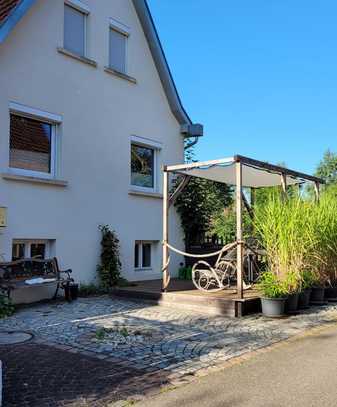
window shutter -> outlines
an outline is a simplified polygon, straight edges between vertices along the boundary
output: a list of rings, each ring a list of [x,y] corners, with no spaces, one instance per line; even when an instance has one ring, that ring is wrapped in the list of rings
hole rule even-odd
[[[122,73],[126,73],[126,48],[127,36],[113,29],[110,29],[110,59],[109,63],[111,68],[117,71]]]
[[[71,6],[65,5],[64,26],[64,48],[76,54],[81,56],[85,56],[85,21],[86,15],[80,11],[75,9]]]

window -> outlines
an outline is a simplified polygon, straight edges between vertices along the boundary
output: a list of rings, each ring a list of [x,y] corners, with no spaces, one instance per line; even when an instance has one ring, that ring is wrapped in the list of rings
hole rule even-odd
[[[151,259],[152,255],[152,244],[153,243],[149,242],[136,241],[135,244],[135,257],[134,255],[135,264],[134,262],[135,269],[148,269],[152,267],[152,263]]]
[[[24,258],[34,258],[32,257],[43,259],[47,258],[49,256],[50,246],[49,241],[24,240],[20,241],[18,240],[14,240],[12,246],[12,261],[18,260]]]
[[[131,185],[144,188],[153,189],[155,188],[155,149],[148,147],[131,143]]]
[[[64,9],[64,48],[67,50],[72,52],[77,55],[85,57],[86,55],[86,23],[88,12],[86,9],[80,8],[74,1],[74,5],[70,4],[65,4]]]
[[[127,43],[128,35],[110,26],[110,30],[109,63],[109,67],[116,71],[121,73],[126,74],[127,69],[126,65],[127,47]]]
[[[25,256],[25,244],[23,243],[13,243],[12,248],[12,261],[18,260],[24,258]]]
[[[9,171],[21,174],[19,175],[38,176],[45,178],[53,178],[56,174],[55,162],[56,163],[57,140],[56,133],[57,135],[58,126],[62,121],[63,117],[28,107],[15,103],[10,103],[10,124],[9,147]]]
[[[12,168],[49,174],[53,174],[53,166],[54,162],[53,157],[53,141],[55,131],[54,126],[48,123],[14,114],[10,114],[10,149],[9,166]]]
[[[52,169],[52,149],[53,127],[50,123],[48,123],[25,117],[20,116],[16,114],[10,114],[10,167],[20,169],[45,173],[51,173]]]

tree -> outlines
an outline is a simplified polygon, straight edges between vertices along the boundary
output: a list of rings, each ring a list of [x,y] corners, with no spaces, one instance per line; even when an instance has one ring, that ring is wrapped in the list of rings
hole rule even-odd
[[[325,181],[327,186],[333,185],[337,185],[337,154],[332,152],[328,149],[324,154],[323,159],[322,159],[317,167],[315,174],[316,176],[321,178]]]
[[[177,199],[175,203],[176,209],[180,216],[182,225],[184,231],[186,244],[199,242],[202,238],[210,229],[213,216],[221,210],[228,206],[232,203],[232,188],[226,184],[218,183],[204,179],[192,177],[187,185]],[[193,149],[188,149],[185,154],[186,162],[195,162]],[[175,184],[176,186],[179,182],[179,176]]]

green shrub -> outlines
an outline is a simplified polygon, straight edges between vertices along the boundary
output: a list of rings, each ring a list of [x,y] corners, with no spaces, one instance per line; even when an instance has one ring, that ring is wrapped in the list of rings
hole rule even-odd
[[[268,298],[284,298],[287,294],[287,287],[286,283],[278,278],[276,274],[270,271],[267,271],[262,274],[259,279],[257,284],[257,288],[261,293],[263,297]]]
[[[281,195],[273,193],[269,197],[264,204],[256,207],[254,225],[262,244],[266,251],[267,263],[267,270],[275,275],[278,281],[287,282],[287,288],[288,292],[295,292],[300,288],[302,279],[302,273],[312,267],[315,249],[317,245],[317,238],[312,220],[313,212],[313,203],[304,200],[297,197],[289,198],[285,201]]]
[[[87,284],[81,283],[79,289],[79,296],[82,297],[94,296],[103,295],[108,293],[108,290],[94,284]]]
[[[97,267],[98,275],[99,273],[100,285],[105,289],[109,289],[117,285],[121,277],[120,274],[121,269],[120,252],[119,241],[114,231],[110,230],[109,226],[105,225],[98,226],[102,236],[101,241],[101,253],[100,258],[101,262]]]
[[[15,308],[10,299],[8,299],[8,297],[2,294],[0,294],[0,319],[7,317],[13,314],[15,310]]]
[[[333,187],[329,187],[324,191],[318,204],[313,205],[312,215],[310,220],[316,237],[315,241],[314,254],[312,257],[312,263],[311,265],[315,275],[315,279],[314,284],[322,286],[328,283],[333,286],[337,286],[337,202],[336,189]]]
[[[179,275],[178,273],[179,279],[184,280],[192,280],[192,267],[188,266],[188,267],[183,266],[179,268]]]

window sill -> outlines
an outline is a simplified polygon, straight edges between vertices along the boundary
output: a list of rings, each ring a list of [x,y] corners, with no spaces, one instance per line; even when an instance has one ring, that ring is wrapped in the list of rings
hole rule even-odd
[[[68,182],[63,180],[46,178],[30,176],[13,174],[11,173],[2,173],[1,176],[4,180],[30,183],[43,184],[53,186],[62,187],[66,187],[68,186]]]
[[[136,268],[134,269],[135,273],[147,271],[153,271],[153,268],[151,267],[143,267],[139,268]]]
[[[88,65],[93,66],[91,67],[97,68],[97,62],[93,60],[76,54],[72,52],[61,47],[58,47],[57,50],[60,53],[66,56],[70,57]]]
[[[129,193],[129,195],[139,196],[144,197],[148,197],[158,199],[163,199],[163,195],[159,193],[153,192],[140,191],[132,189],[130,189],[128,193]]]
[[[114,69],[109,67],[105,67],[104,70],[106,72],[110,74],[120,78],[128,81],[134,84],[137,84],[137,80],[136,79],[118,71],[114,70]]]

